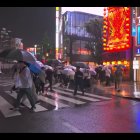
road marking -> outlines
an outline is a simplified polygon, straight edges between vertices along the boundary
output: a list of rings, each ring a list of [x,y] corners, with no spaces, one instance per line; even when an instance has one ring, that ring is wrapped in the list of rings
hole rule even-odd
[[[83,133],[83,132],[69,123],[67,122],[65,122],[61,123],[72,131],[72,132],[77,133]]]
[[[60,83],[57,83],[52,86],[54,87],[59,87],[60,85]]]
[[[36,109],[34,109],[34,112],[37,112],[49,110],[40,105],[36,104],[35,107],[36,105]],[[30,102],[29,102],[27,98],[26,99],[23,103],[23,104],[29,108],[31,108]],[[15,92],[14,91],[11,95],[9,91],[6,91],[6,93],[7,93],[11,96],[16,99],[17,97],[17,93]]]
[[[102,96],[89,93],[85,92],[85,96],[86,95],[93,97],[96,97],[101,99],[105,99],[108,100],[113,98],[107,97]],[[65,90],[69,91],[73,92],[75,90],[67,89]],[[77,93],[81,93],[79,90]],[[62,89],[64,90],[66,89]]]
[[[132,101],[132,105],[135,105],[139,103],[138,101]]]
[[[11,83],[7,84],[9,83],[0,83],[0,86],[8,86],[13,85],[13,83],[9,84]]]
[[[45,84],[44,88],[45,86],[45,88],[49,86],[49,83],[46,83],[48,84]]]
[[[42,99],[42,101],[50,104],[56,107],[55,110],[59,109],[57,108],[70,107],[68,105],[58,102],[58,100],[54,100],[50,99],[47,97],[40,95],[38,96],[41,101]]]
[[[58,95],[57,96],[58,99],[63,99],[63,100],[71,102],[75,104],[84,104],[85,102],[80,101],[69,97],[61,96],[60,94]],[[53,94],[51,95],[55,97],[55,95]],[[50,93],[49,91],[48,93]]]
[[[74,96],[76,97],[80,97],[78,98],[84,99],[90,101],[97,102],[95,101],[99,101],[101,100],[90,98],[91,97],[87,97],[83,95],[84,96],[80,95],[76,95]],[[67,95],[73,96],[75,95],[72,95],[72,93],[67,92],[56,89],[54,90],[60,93],[66,94]]]
[[[18,111],[10,110],[10,108],[14,108],[11,104],[7,102],[4,98],[0,96],[0,109],[2,113],[6,118],[16,116],[18,116],[22,114]]]

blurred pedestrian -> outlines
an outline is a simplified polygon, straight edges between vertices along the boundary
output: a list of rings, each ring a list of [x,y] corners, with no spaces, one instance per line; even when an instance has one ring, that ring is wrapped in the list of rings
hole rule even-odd
[[[44,92],[44,89],[46,78],[45,68],[43,67],[41,67],[41,71],[38,76],[39,76],[41,89],[43,95]]]
[[[110,82],[111,70],[107,67],[106,66],[105,71],[106,82],[106,86],[110,86]]]
[[[49,84],[49,85],[46,89],[47,91],[49,87],[50,89],[50,91],[53,92],[52,86],[53,74],[53,70],[49,68],[46,70],[46,80],[48,80]]]
[[[86,89],[90,88],[90,83],[91,75],[88,69],[85,69],[83,74],[84,80],[84,88]]]
[[[78,66],[77,65],[76,70],[74,78],[75,86],[74,91],[74,95],[78,94],[77,93],[77,90],[79,86],[81,90],[83,95],[84,95],[84,91],[83,82],[83,72],[80,71],[80,67]]]
[[[20,69],[19,74],[19,85],[18,83],[19,93],[17,94],[17,98],[15,104],[15,108],[12,109],[14,110],[18,110],[20,105],[21,100],[24,95],[26,95],[31,105],[31,110],[33,110],[37,107],[35,107],[35,103],[33,99],[32,95],[31,91],[32,93],[32,85],[33,83],[30,71],[26,64],[23,62],[22,61],[18,62],[18,64]]]
[[[120,91],[120,85],[122,81],[123,72],[122,71],[121,67],[118,66],[114,74],[115,84],[115,90]]]

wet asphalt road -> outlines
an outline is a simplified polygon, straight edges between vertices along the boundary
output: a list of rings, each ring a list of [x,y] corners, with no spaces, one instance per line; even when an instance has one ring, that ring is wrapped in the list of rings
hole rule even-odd
[[[140,131],[140,102],[138,101],[126,99],[119,97],[112,96],[112,99],[110,100],[98,102],[92,102],[84,104],[79,106],[75,106],[68,108],[64,108],[60,109],[34,113],[32,112],[26,113],[21,116],[17,116],[9,118],[5,118],[1,116],[0,117],[0,133],[55,133],[139,133]],[[7,87],[0,87],[1,89],[0,94],[2,94],[3,90],[7,90]]]
[[[140,132],[140,102],[133,101],[120,98],[114,98],[113,100],[95,103],[86,104],[79,107],[65,108],[63,109],[44,112],[26,114],[21,116],[17,116],[12,118],[6,118],[0,119],[0,132],[4,133],[6,132],[19,133],[17,132],[34,133],[135,133]]]

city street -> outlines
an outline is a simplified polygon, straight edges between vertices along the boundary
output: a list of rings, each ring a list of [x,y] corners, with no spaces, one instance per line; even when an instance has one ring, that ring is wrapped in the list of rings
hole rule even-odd
[[[15,100],[17,93],[13,92],[12,95],[9,90],[12,84],[11,78],[5,77],[1,77],[0,82],[0,125],[0,133],[13,132],[33,132],[38,133],[36,132],[43,133],[118,133],[122,133],[126,132],[131,133],[135,133],[140,132],[140,102],[136,100],[131,100],[120,97],[110,95],[112,94],[107,94],[97,95],[99,91],[97,89],[95,94],[91,93],[87,93],[83,96],[80,92],[75,96],[73,96],[73,90],[67,89],[58,88],[58,84],[54,85],[54,92],[48,92],[44,95],[39,95],[40,104],[36,105],[36,109],[33,113],[29,109],[30,106],[28,101],[26,99],[25,104],[26,106],[18,111],[12,111],[8,109],[12,107]]]

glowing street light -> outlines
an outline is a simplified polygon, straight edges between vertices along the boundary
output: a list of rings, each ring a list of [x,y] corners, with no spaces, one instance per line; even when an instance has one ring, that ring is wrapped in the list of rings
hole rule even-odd
[[[37,45],[36,44],[34,45],[35,49],[35,54],[36,56],[36,51]]]

